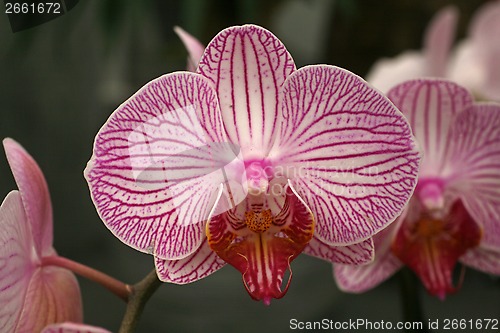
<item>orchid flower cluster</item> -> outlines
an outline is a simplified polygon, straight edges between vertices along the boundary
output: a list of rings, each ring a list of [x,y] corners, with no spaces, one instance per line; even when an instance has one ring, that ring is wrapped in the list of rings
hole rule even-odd
[[[156,280],[185,285],[209,276],[228,264],[241,273],[243,285],[250,297],[267,305],[285,295],[291,283],[293,260],[302,253],[333,263],[335,282],[345,291],[360,292],[373,288],[405,264],[418,275],[430,294],[443,298],[457,289],[451,277],[457,262],[491,274],[500,275],[500,105],[492,102],[475,102],[472,94],[459,84],[443,78],[411,78],[415,76],[453,76],[447,62],[457,13],[449,8],[440,13],[427,32],[424,54],[412,54],[376,67],[368,81],[387,92],[387,96],[355,74],[335,66],[313,65],[297,69],[290,54],[280,40],[266,29],[253,25],[233,26],[222,31],[205,47],[182,29],[175,28],[189,52],[188,71],[169,73],[148,83],[115,110],[96,136],[92,156],[84,172],[98,215],[113,235],[134,249],[152,255]],[[52,246],[52,209],[46,180],[33,158],[15,141],[6,138],[4,146],[18,189],[8,194],[0,209],[0,300],[5,306],[0,310],[1,332],[109,332],[100,328],[83,325],[80,289],[73,273],[93,278],[129,303],[135,288],[57,255]],[[471,37],[457,53],[456,63],[465,58],[458,53],[477,54],[472,75],[477,75],[472,92],[483,99],[500,97],[496,72],[499,43],[490,43],[499,24],[490,15],[500,16],[500,1],[478,12],[471,29]],[[400,71],[406,61],[415,73]]]

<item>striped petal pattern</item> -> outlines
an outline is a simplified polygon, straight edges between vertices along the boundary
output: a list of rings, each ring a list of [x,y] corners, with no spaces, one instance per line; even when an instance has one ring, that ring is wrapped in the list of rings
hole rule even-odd
[[[276,163],[283,166],[297,191],[311,209],[317,219],[316,238],[331,245],[349,245],[365,240],[385,227],[399,215],[414,189],[420,157],[409,126],[402,114],[381,93],[370,87],[360,78],[342,69],[331,66],[307,66],[293,73],[284,84],[283,120],[271,156]]]
[[[20,195],[18,191],[12,191],[7,195],[0,208],[0,305],[0,332],[16,332],[16,326],[22,311],[25,297],[30,281],[30,276],[34,269],[31,259],[31,254],[34,247],[29,226],[27,223]]]
[[[210,83],[200,75],[185,72],[169,74],[152,81],[119,107],[101,129],[96,138],[93,156],[85,171],[93,200],[102,219],[110,230],[123,242],[140,251],[151,253],[162,259],[171,260],[187,257],[200,247],[204,237],[204,223],[213,204],[213,196],[223,179],[219,166],[235,158],[233,154],[221,162],[221,156],[212,148],[222,146],[226,142],[219,113],[217,97]]]
[[[237,142],[242,146],[242,150],[244,158],[266,158],[272,143],[281,103],[281,87],[286,78],[296,69],[293,60],[283,44],[271,33],[263,28],[251,25],[245,25],[228,28],[222,31],[209,43],[201,60],[197,71],[212,82],[218,95],[224,124],[231,142]]]
[[[388,97],[407,118],[415,136],[419,142],[424,154],[424,158],[420,170],[419,177],[435,177],[443,175],[449,157],[451,144],[449,131],[451,119],[460,112],[472,104],[472,98],[466,89],[449,81],[443,80],[419,79],[408,81],[395,87],[388,92]]]
[[[357,265],[365,264],[374,260],[374,248],[373,241],[371,238],[359,243],[346,246],[331,246],[314,237],[309,243],[304,250],[306,254],[334,263]]]
[[[205,239],[201,246],[192,254],[184,259],[176,260],[165,260],[155,257],[155,265],[158,276],[161,281],[179,284],[185,284],[197,281],[210,275],[225,266],[226,262],[219,257],[215,252],[211,250],[206,239]]]
[[[348,265],[338,264],[334,265],[334,276],[337,284],[341,290],[353,293],[361,293],[366,291],[375,287],[390,277],[404,265],[392,254],[391,249],[392,239],[401,221],[401,217],[387,228],[377,234],[373,238],[375,253],[374,259],[371,263],[364,265]]]
[[[475,220],[483,226],[484,232],[480,246],[500,251],[500,104],[476,104],[458,115],[450,131],[451,141],[451,149],[449,161],[449,173],[448,182],[450,190],[458,194],[461,198],[469,213]]]

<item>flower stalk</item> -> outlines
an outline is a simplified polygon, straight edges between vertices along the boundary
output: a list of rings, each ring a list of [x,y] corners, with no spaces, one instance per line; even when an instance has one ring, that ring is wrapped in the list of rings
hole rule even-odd
[[[81,276],[97,283],[101,285],[120,298],[127,303],[132,292],[132,286],[124,283],[100,271],[67,258],[59,256],[50,256],[42,258],[42,266],[55,266],[65,268]]]
[[[158,278],[157,274],[154,268],[144,279],[132,286],[123,320],[118,333],[129,333],[134,332],[138,322],[146,303],[149,299],[162,283]]]

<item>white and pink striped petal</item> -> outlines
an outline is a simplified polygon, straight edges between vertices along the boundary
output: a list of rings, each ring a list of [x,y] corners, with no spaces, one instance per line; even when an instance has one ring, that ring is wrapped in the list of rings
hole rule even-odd
[[[110,230],[123,242],[140,251],[150,253],[162,259],[172,260],[187,257],[199,248],[205,236],[204,223],[212,206],[217,188],[228,176],[221,168],[233,161],[233,174],[241,176],[237,155],[234,151],[237,147],[226,142],[220,116],[216,93],[209,81],[198,74],[180,72],[163,76],[149,83],[116,110],[98,133],[94,146],[94,153],[85,171],[93,200],[102,219]]]
[[[491,250],[478,247],[470,250],[460,258],[460,262],[468,266],[478,270],[489,274],[500,275],[500,250]]]
[[[243,156],[247,159],[252,158],[265,158],[270,149],[275,134],[277,122],[279,121],[280,105],[282,97],[281,88],[285,79],[296,69],[293,60],[283,44],[270,32],[260,27],[252,25],[246,25],[227,28],[219,33],[208,45],[198,67],[198,73],[209,79],[214,85],[218,96],[224,124],[230,140],[239,143],[242,147]]]
[[[314,237],[313,238],[304,249],[304,253],[333,263],[356,265],[366,264],[374,260],[374,247],[372,238],[371,238],[359,243],[346,246],[332,246]]]
[[[285,169],[286,177],[290,178],[294,186],[313,212],[317,222],[315,236],[322,241],[331,245],[349,245],[365,240],[384,228],[398,216],[412,193],[416,183],[420,155],[407,121],[388,99],[357,76],[345,70],[331,66],[307,66],[292,74],[284,84],[283,118],[270,159]]]
[[[448,161],[447,182],[448,189],[460,196],[469,213],[482,226],[484,230],[481,246],[486,248],[500,250],[500,104],[475,104],[459,114],[450,129],[451,143],[451,150]]]
[[[449,130],[452,119],[465,108],[472,104],[472,98],[468,91],[462,87],[449,81],[438,79],[418,79],[405,82],[395,87],[388,92],[388,96],[391,100],[407,118],[410,123],[411,128],[424,154],[419,177],[439,177],[445,173],[449,157],[451,144]]]
[[[391,249],[392,240],[403,215],[398,220],[382,231],[373,237],[375,252],[375,257],[372,263],[364,265],[350,265],[334,264],[334,276],[337,284],[341,290],[354,293],[362,293],[377,286],[389,278],[404,265],[392,254]]]
[[[21,195],[24,208],[29,224],[30,232],[32,233],[36,251],[39,256],[47,256],[53,254],[52,244],[53,238],[52,209],[48,187],[43,174],[36,162],[20,144],[9,138],[5,138],[3,143],[7,158]]]
[[[155,265],[158,277],[161,281],[179,284],[185,284],[197,281],[210,275],[225,266],[226,262],[220,258],[215,252],[211,250],[206,239],[205,239],[201,246],[192,254],[184,259],[176,260],[165,260],[155,257]]]

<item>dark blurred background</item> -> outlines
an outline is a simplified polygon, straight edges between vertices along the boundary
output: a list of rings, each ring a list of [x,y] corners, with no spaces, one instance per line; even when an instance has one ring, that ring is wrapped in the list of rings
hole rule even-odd
[[[181,26],[205,44],[222,29],[234,24],[255,23],[272,30],[286,45],[299,67],[307,64],[326,63],[343,67],[363,76],[377,58],[395,55],[407,49],[419,49],[426,24],[437,10],[452,3],[460,9],[459,38],[464,37],[470,16],[485,0],[393,0],[383,1],[361,0],[265,0],[188,0],[184,1],[142,0],[82,0],[70,12],[48,23],[12,34],[7,16],[0,13],[0,136],[13,138],[22,144],[37,160],[46,176],[52,196],[55,220],[55,246],[60,254],[96,268],[127,282],[137,282],[153,268],[152,257],[136,252],[113,237],[100,220],[91,201],[82,171],[91,155],[94,136],[115,108],[147,82],[163,74],[186,68],[186,51],[172,29],[176,25]],[[303,255],[293,263],[293,281],[286,296],[267,307],[250,299],[243,286],[240,274],[229,266],[206,279],[186,286],[164,284],[148,303],[137,332],[288,332],[291,317],[303,321],[327,318],[337,321],[362,318],[374,321],[397,321],[402,319],[397,276],[372,291],[359,295],[341,293],[334,284],[330,264]],[[500,281],[468,269],[462,290],[442,302],[429,296],[420,288],[425,319],[450,318],[463,319],[500,318]],[[125,308],[124,303],[97,285],[80,278],[86,322],[117,332]],[[0,194],[3,198],[15,185],[4,156],[0,160]]]

